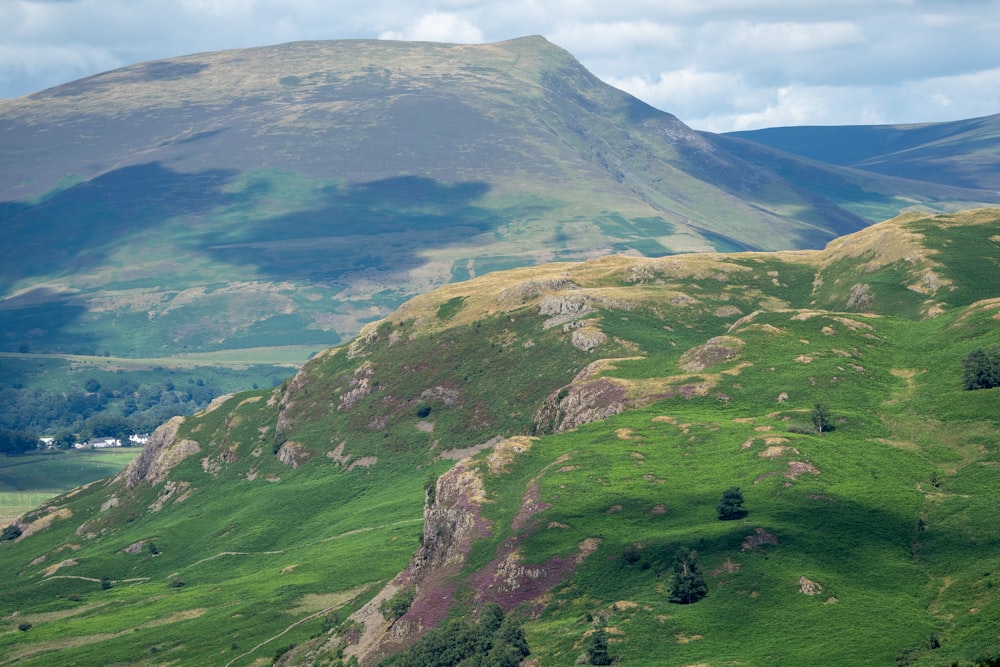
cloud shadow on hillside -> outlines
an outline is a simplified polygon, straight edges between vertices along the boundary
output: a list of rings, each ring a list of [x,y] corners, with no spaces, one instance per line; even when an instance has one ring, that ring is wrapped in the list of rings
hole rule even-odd
[[[39,275],[72,274],[98,266],[130,236],[150,232],[163,225],[168,219],[180,216],[199,217],[216,207],[230,204],[234,199],[221,189],[236,175],[233,171],[215,170],[192,174],[176,173],[156,163],[121,168],[49,195],[38,202],[0,202],[0,223],[11,247],[18,250],[6,257],[0,273],[0,291],[6,292],[16,282]]]
[[[251,266],[273,280],[304,279],[325,282],[336,281],[349,272],[376,270],[401,283],[407,272],[425,263],[420,250],[468,243],[477,235],[493,230],[503,216],[476,205],[491,189],[487,183],[476,181],[449,184],[417,176],[403,176],[370,182],[324,187],[318,199],[308,208],[265,219],[248,219],[241,222],[238,229],[211,226],[198,238],[198,245],[214,259],[231,264]],[[269,197],[268,186],[258,186],[247,196],[253,201]]]
[[[36,202],[16,201],[0,202],[0,223],[12,249],[0,270],[0,294],[9,293],[16,285],[37,277],[56,278],[101,270],[113,261],[116,276],[135,268],[145,282],[115,284],[116,289],[157,286],[168,289],[177,285],[167,276],[142,271],[146,258],[139,254],[122,261],[131,241],[141,237],[147,249],[162,237],[163,258],[181,266],[187,257],[208,257],[221,265],[214,281],[231,274],[233,280],[311,281],[342,286],[345,275],[359,272],[378,273],[378,282],[398,288],[401,296],[409,296],[404,285],[408,272],[426,263],[424,251],[453,244],[470,244],[475,236],[493,230],[504,217],[477,204],[491,189],[485,182],[444,183],[425,177],[404,176],[363,183],[313,186],[299,199],[297,176],[290,190],[265,176],[243,182],[235,170],[212,170],[183,174],[156,162],[125,167],[52,193]],[[47,339],[64,340],[84,310],[71,308],[56,294],[45,300],[39,292],[34,302],[46,302]],[[20,327],[16,313],[29,314],[8,301],[2,305],[10,310],[9,327]]]

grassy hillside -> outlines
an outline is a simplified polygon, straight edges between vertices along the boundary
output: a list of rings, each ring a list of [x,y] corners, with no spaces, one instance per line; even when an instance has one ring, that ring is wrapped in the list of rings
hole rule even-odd
[[[791,167],[750,160],[687,128],[682,122],[598,81],[568,53],[537,36],[493,44],[469,46],[378,41],[310,42],[187,56],[129,66],[0,104],[0,224],[11,249],[0,271],[0,350],[12,354],[102,355],[141,359],[251,348],[282,354],[284,345],[317,350],[350,340],[362,326],[387,315],[408,297],[447,283],[509,268],[618,253],[652,256],[694,251],[820,247],[830,240],[917,205],[939,210],[998,202],[996,192],[966,191],[830,169],[820,185],[804,187]],[[13,382],[34,389],[37,378],[29,372]],[[3,358],[0,362],[8,376],[24,366]],[[73,376],[61,374],[44,382],[72,383]],[[248,386],[274,370],[261,369]]]
[[[286,664],[336,664],[353,656],[368,665],[415,642],[422,630],[494,602],[521,619],[536,665],[572,665],[601,627],[619,664],[950,665],[1000,653],[1000,601],[994,585],[1000,559],[995,477],[1000,389],[962,390],[962,359],[973,349],[999,344],[1000,210],[984,210],[931,218],[913,214],[844,238],[823,251],[645,258],[620,257],[519,269],[448,286],[415,299],[343,347],[321,354],[281,387],[235,395],[206,413],[166,424],[124,473],[49,502],[20,520],[21,537],[0,544],[1,664],[266,664],[279,655]],[[679,547],[695,549],[708,595],[690,606],[669,603],[672,562]],[[745,495],[747,515],[729,522],[716,518],[721,492],[734,485]],[[378,611],[382,601],[412,591],[412,602],[394,622]],[[828,406],[832,429],[819,435],[810,427],[816,404]]]

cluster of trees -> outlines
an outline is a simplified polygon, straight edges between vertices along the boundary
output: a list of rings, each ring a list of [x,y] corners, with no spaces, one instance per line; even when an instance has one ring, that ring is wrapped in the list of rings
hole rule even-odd
[[[38,436],[32,432],[4,429],[0,429],[0,453],[11,455],[19,455],[37,448],[40,443]]]
[[[381,667],[516,667],[531,653],[519,622],[511,616],[505,616],[501,608],[496,603],[489,603],[483,607],[478,623],[466,618],[457,618],[428,633],[410,649],[381,663]]]
[[[213,398],[223,392],[199,379],[191,379],[177,387],[169,378],[154,384],[140,384],[124,378],[110,386],[102,386],[98,380],[90,378],[81,385],[70,386],[66,391],[18,388],[9,386],[0,388],[0,428],[31,433],[79,434],[81,440],[97,437],[118,437],[119,433],[146,433],[175,415],[190,414],[206,407]],[[115,422],[114,426],[107,425],[112,417]]]
[[[682,604],[691,604],[705,597],[708,592],[708,586],[697,560],[697,551],[684,547],[676,552],[668,585],[668,600],[673,603]],[[745,500],[739,487],[733,486],[724,491],[716,509],[719,520],[732,520],[744,517],[748,514],[743,507]]]
[[[965,389],[970,390],[986,389],[1000,387],[1000,348],[995,346],[985,349],[980,348],[972,351],[963,358],[963,384]]]

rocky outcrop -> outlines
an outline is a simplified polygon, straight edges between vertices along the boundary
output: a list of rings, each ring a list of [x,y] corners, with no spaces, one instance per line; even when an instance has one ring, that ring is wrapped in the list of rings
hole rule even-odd
[[[178,416],[170,419],[155,430],[138,456],[129,463],[115,479],[123,480],[126,490],[134,488],[144,481],[153,486],[164,480],[171,469],[187,457],[200,452],[200,446],[192,440],[176,440],[177,433],[185,418]]]
[[[301,444],[295,442],[289,441],[282,444],[276,455],[278,461],[295,469],[309,458],[309,454]]]
[[[600,377],[595,379],[572,384],[549,396],[535,414],[533,420],[535,431],[539,433],[550,433],[567,431],[584,424],[601,420],[622,412],[627,407],[627,391],[615,378]]]
[[[465,459],[439,478],[427,493],[424,512],[424,529],[421,545],[408,566],[372,600],[351,616],[351,620],[364,629],[343,648],[346,657],[356,657],[361,665],[373,664],[382,656],[410,645],[425,632],[440,624],[446,616],[454,593],[459,585],[457,578],[474,540],[490,535],[491,524],[483,517],[480,508],[484,500],[483,479],[472,459]],[[395,595],[412,588],[416,594],[407,612],[397,619],[386,619],[381,610],[384,603]],[[344,638],[334,638],[327,646],[328,650],[344,642]]]
[[[738,356],[744,345],[744,340],[730,336],[719,336],[710,339],[702,345],[690,349],[683,354],[679,362],[680,367],[687,372],[696,373],[715,365],[725,362]]]
[[[367,361],[359,366],[350,382],[350,389],[341,395],[338,407],[339,410],[350,411],[359,402],[365,397],[374,392],[379,387],[374,378],[374,368],[370,362]]]

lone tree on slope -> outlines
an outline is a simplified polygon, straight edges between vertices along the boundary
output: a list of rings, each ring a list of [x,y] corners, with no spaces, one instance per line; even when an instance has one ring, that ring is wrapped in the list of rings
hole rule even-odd
[[[697,562],[697,553],[691,549],[681,548],[676,554],[669,586],[669,593],[668,600],[673,603],[690,604],[698,601],[707,595],[708,586]]]
[[[747,511],[743,509],[744,499],[739,487],[733,486],[724,491],[717,508],[718,516],[720,520],[731,520],[741,518],[747,515]]]
[[[833,427],[830,414],[828,407],[821,403],[817,403],[814,408],[812,415],[812,422],[817,433],[822,434],[828,431],[832,431]]]

